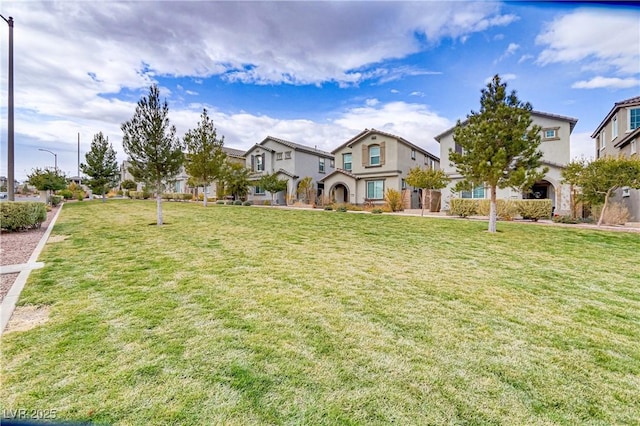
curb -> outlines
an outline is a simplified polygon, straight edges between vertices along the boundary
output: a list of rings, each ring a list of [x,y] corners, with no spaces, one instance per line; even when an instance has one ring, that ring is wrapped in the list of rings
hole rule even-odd
[[[5,296],[0,306],[0,335],[2,335],[14,311],[20,295],[26,283],[32,268],[27,268],[22,270],[16,279],[8,293]],[[32,254],[27,263],[29,265],[33,265],[38,263],[37,260],[45,245],[52,231],[56,221],[63,207],[64,202],[60,207],[51,221],[41,239]]]

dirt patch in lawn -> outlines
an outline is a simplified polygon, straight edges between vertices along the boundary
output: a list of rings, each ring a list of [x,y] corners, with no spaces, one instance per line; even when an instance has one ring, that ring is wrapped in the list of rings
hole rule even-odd
[[[49,306],[34,306],[20,306],[16,307],[11,318],[8,323],[5,332],[6,333],[21,331],[26,331],[34,328],[47,322],[49,318],[49,314],[50,310]]]

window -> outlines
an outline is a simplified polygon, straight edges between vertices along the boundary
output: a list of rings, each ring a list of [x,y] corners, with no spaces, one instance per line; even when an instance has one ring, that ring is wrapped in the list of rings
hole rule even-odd
[[[414,160],[416,159],[416,153],[415,149],[412,149],[411,152],[411,159]]]
[[[545,129],[544,132],[544,139],[553,139],[557,138],[557,130],[555,129]]]
[[[380,146],[378,145],[374,145],[369,147],[369,165],[380,165]]]
[[[459,154],[464,154],[464,150],[463,150],[462,146],[457,143],[455,143],[454,152],[455,152]]]
[[[257,155],[259,156],[255,156],[255,170],[258,171],[264,171],[264,157],[261,155]]]
[[[401,188],[403,189],[407,189],[407,186],[406,181],[407,180],[403,179],[401,181]]]
[[[367,199],[384,199],[384,180],[377,180],[375,181],[367,181]]]
[[[600,143],[599,149],[602,150],[606,147],[605,133],[604,130],[603,130],[600,135],[599,139],[599,143]]]
[[[335,163],[334,159],[330,159],[330,167],[333,168],[335,167]]]
[[[285,154],[285,159],[291,159],[291,151],[286,151]]]
[[[622,197],[625,198],[630,197],[630,187],[627,186],[622,188]]]
[[[629,109],[629,131],[634,130],[639,127],[640,127],[640,108]]]
[[[632,155],[637,153],[637,139],[635,139],[631,141],[630,146],[630,154]]]
[[[319,161],[319,173],[325,173],[325,160],[324,158],[320,158]]]
[[[255,186],[254,190],[254,194],[257,195],[263,195],[265,194],[265,190],[259,186]]]
[[[471,191],[462,191],[461,194],[461,198],[485,199],[485,189],[483,185],[481,185],[476,187]]]
[[[276,152],[276,160],[282,160],[283,157],[283,153],[282,152],[278,152],[277,154]]]
[[[612,120],[612,139],[615,139],[618,135],[618,124],[617,115],[615,115]]]
[[[345,153],[347,154],[343,154],[343,169],[347,171],[351,171],[352,169],[352,154],[350,153]]]

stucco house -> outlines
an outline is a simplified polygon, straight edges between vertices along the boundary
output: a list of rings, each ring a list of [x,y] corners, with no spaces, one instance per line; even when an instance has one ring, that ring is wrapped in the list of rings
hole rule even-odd
[[[536,183],[529,192],[516,191],[510,188],[498,189],[497,194],[498,199],[521,199],[526,198],[551,199],[555,214],[571,214],[570,195],[568,186],[561,183],[562,179],[561,173],[565,166],[570,160],[570,136],[578,120],[574,118],[532,110],[531,116],[533,124],[542,127],[540,149],[543,153],[542,164],[550,169],[542,180]],[[449,150],[460,152],[461,147],[454,142],[453,135],[455,127],[452,127],[434,138],[440,143],[441,168],[452,179],[447,187],[442,190],[442,210],[448,210],[450,198],[464,198],[489,199],[490,195],[487,187],[479,186],[470,191],[454,192],[455,184],[463,179],[449,159]]]
[[[595,157],[600,158],[606,156],[625,156],[640,155],[638,148],[640,136],[640,96],[615,103],[613,107],[595,130],[591,136],[595,144]],[[624,188],[616,192],[615,199],[627,207],[630,215],[629,222],[640,222],[640,190]]]
[[[250,179],[255,183],[249,190],[248,199],[256,204],[261,204],[265,201],[271,201],[271,194],[258,186],[257,181],[266,174],[277,174],[280,179],[286,179],[288,183],[287,191],[276,194],[275,203],[282,205],[286,204],[288,200],[297,199],[298,186],[301,180],[307,177],[311,177],[317,194],[321,196],[323,189],[322,178],[334,171],[334,158],[331,153],[307,146],[277,138],[268,135],[264,140],[252,147],[244,153],[246,165],[252,172]]]
[[[424,167],[439,168],[440,161],[438,157],[401,137],[375,129],[366,129],[341,145],[331,152],[336,158],[336,169],[322,180],[327,193],[334,202],[361,205],[367,202],[378,204],[384,203],[384,195],[387,189],[391,188],[402,192],[405,200],[405,208],[419,208],[419,194],[406,184],[405,179],[410,169],[417,166]]]

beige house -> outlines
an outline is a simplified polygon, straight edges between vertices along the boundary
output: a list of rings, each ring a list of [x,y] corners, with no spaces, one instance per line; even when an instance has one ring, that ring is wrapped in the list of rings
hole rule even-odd
[[[250,179],[255,183],[249,190],[248,199],[255,204],[261,204],[272,199],[271,194],[260,187],[256,182],[266,174],[277,174],[280,179],[284,179],[288,181],[287,191],[276,194],[275,203],[285,205],[288,200],[297,199],[299,182],[306,177],[311,177],[317,194],[321,195],[324,186],[320,183],[322,178],[334,171],[334,158],[332,154],[321,150],[274,137],[268,136],[261,142],[255,145],[244,154],[246,165],[252,172]]]
[[[540,149],[543,153],[542,160],[543,165],[549,168],[545,178],[534,185],[529,192],[524,193],[510,188],[498,189],[497,194],[498,199],[519,199],[526,198],[551,199],[555,214],[571,214],[570,195],[568,186],[561,183],[562,179],[561,173],[565,166],[570,160],[570,136],[578,120],[574,118],[541,112],[533,111],[531,117],[534,125],[538,125],[542,128]],[[451,179],[447,187],[442,190],[442,210],[449,210],[449,201],[453,198],[467,198],[486,199],[490,198],[489,189],[484,186],[479,186],[470,191],[454,192],[454,186],[463,179],[449,159],[449,150],[460,152],[461,148],[453,139],[454,127],[435,137],[440,144],[441,167]]]
[[[624,156],[639,155],[640,125],[640,96],[616,103],[590,137],[595,141],[596,158],[607,156]],[[640,222],[640,190],[624,188],[616,192],[616,199],[628,208],[630,216],[629,220],[633,222]]]
[[[406,184],[405,179],[410,169],[417,166],[424,167],[439,168],[440,161],[438,157],[401,137],[374,129],[366,129],[331,152],[336,158],[336,170],[325,177],[322,181],[327,193],[333,201],[340,203],[349,203],[359,205],[369,202],[376,204],[383,204],[385,191],[390,188],[403,192],[405,199],[405,208],[419,208],[419,194]]]

